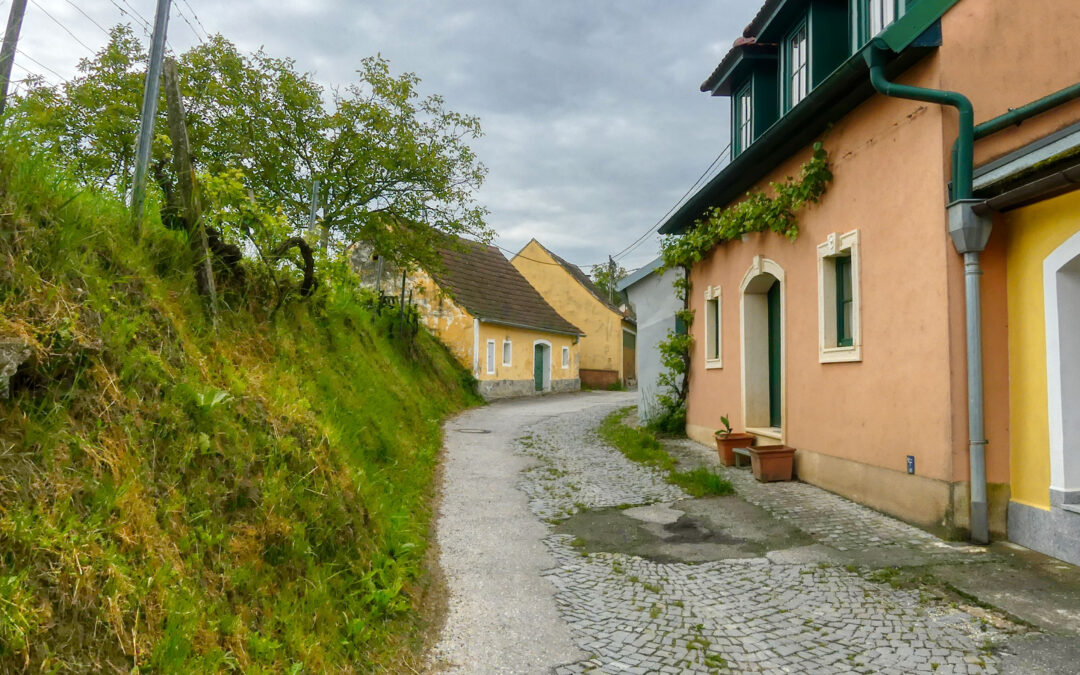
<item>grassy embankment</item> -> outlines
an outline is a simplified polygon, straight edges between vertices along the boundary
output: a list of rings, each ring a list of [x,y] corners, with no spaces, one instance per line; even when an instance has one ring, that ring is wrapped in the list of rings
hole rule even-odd
[[[0,672],[321,672],[405,670],[423,631],[418,609],[425,582],[422,571],[429,525],[432,481],[445,415],[475,402],[465,371],[426,333],[410,348],[395,341],[350,291],[326,289],[307,301],[293,300],[272,316],[269,286],[254,280],[222,284],[224,308],[215,333],[199,308],[185,236],[163,229],[153,216],[138,237],[121,203],[72,188],[46,163],[0,148],[0,337],[21,336],[34,352],[13,378],[13,399],[0,402]]]
[[[734,492],[731,483],[721,476],[704,467],[700,467],[687,471],[678,471],[676,461],[660,444],[653,433],[643,428],[630,426],[624,423],[624,419],[635,410],[631,406],[614,412],[606,417],[599,429],[599,435],[610,444],[621,451],[630,460],[644,464],[665,472],[668,481],[682,488],[693,497],[728,495]]]

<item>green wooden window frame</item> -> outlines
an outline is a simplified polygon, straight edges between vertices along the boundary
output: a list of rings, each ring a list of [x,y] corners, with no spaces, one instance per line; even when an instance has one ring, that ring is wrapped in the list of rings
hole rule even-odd
[[[795,26],[785,37],[783,43],[783,75],[782,82],[783,94],[782,99],[785,112],[789,111],[809,94],[811,90],[811,64],[812,52],[808,17],[804,15]],[[797,40],[803,43],[801,47],[796,47]],[[796,69],[796,59],[800,60]]]
[[[838,347],[853,347],[852,323],[853,313],[852,262],[850,255],[834,258],[836,287],[836,331]]]
[[[752,81],[740,88],[735,97],[735,130],[734,145],[735,151],[733,155],[739,154],[751,145],[754,139],[753,130],[753,106]]]

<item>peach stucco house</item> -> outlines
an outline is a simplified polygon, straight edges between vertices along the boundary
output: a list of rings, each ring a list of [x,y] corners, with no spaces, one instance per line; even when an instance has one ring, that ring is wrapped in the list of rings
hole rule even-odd
[[[794,242],[770,233],[753,234],[717,247],[690,270],[695,346],[690,375],[688,434],[708,444],[723,415],[764,441],[794,446],[798,477],[927,528],[985,539],[988,531],[1073,562],[1080,562],[1080,206],[1080,41],[1080,4],[1045,0],[768,0],[701,90],[731,99],[733,160],[666,221],[660,231],[675,235],[691,229],[708,207],[723,206],[799,172],[816,140],[825,143],[834,177],[821,201],[799,213],[800,234]],[[954,163],[953,144],[962,136],[974,139],[973,161],[963,142]],[[974,109],[974,122],[957,112],[967,99]]]

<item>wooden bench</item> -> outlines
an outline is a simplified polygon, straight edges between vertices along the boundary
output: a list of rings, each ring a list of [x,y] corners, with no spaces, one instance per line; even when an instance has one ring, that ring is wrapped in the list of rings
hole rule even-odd
[[[743,465],[740,462],[740,457],[745,457],[748,463],[750,459],[750,453],[748,448],[744,447],[739,448],[734,448],[733,451],[736,455],[735,460],[735,467],[738,468]]]

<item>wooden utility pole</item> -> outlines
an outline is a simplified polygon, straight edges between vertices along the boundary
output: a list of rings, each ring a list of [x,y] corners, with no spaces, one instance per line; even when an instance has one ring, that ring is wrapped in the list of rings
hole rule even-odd
[[[137,230],[141,227],[145,201],[148,168],[152,145],[154,121],[156,116],[162,65],[164,53],[171,0],[158,0],[144,91],[140,128],[137,143],[131,205],[133,222]]]
[[[310,204],[310,209],[308,225],[308,229],[312,231],[314,230],[317,218],[320,182],[317,178],[313,180]]]
[[[4,112],[13,63],[26,5],[26,0],[13,0],[2,48],[0,52],[0,116]]]
[[[609,299],[609,303],[614,304],[614,293],[616,278],[616,264],[613,258],[609,254],[609,285],[608,289]]]
[[[195,271],[198,293],[206,299],[212,322],[216,323],[217,311],[216,288],[206,230],[202,222],[201,206],[197,193],[195,174],[191,158],[190,147],[186,126],[185,113],[176,61],[171,58],[164,62],[164,74],[169,133],[173,148],[173,162],[182,209],[182,216],[189,234],[189,242],[196,257]]]

